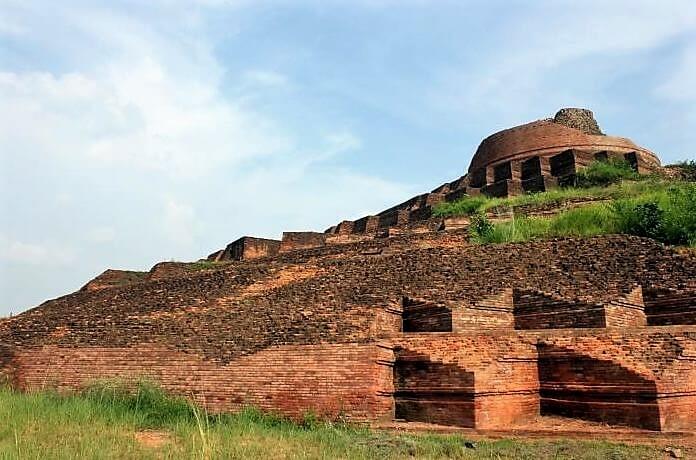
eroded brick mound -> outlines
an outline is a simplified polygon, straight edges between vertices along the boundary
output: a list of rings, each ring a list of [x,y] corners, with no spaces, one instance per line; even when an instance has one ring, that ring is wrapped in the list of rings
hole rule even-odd
[[[383,308],[400,303],[404,296],[459,308],[473,305],[508,288],[529,288],[565,299],[595,303],[607,302],[628,292],[637,285],[682,289],[695,279],[696,261],[650,240],[624,237],[600,238],[486,246],[436,246],[389,253],[350,251],[351,245],[295,253],[276,260],[239,263],[213,271],[190,272],[182,276],[151,280],[129,286],[78,292],[46,303],[14,318],[3,327],[0,340],[18,344],[119,345],[155,341],[178,347],[197,350],[212,358],[228,360],[273,344],[355,341],[369,340],[375,336],[369,325],[376,320]]]
[[[212,410],[235,410],[250,404],[297,417],[309,409],[328,417],[341,415],[364,420],[399,418],[481,428],[504,429],[549,414],[657,430],[696,429],[696,327],[682,324],[693,324],[696,259],[691,252],[679,252],[646,239],[618,236],[485,246],[468,246],[465,233],[455,231],[387,238],[287,252],[274,257],[218,265],[215,269],[175,271],[164,277],[150,277],[131,284],[84,290],[56,299],[0,323],[0,370],[18,388],[77,388],[99,378],[150,376],[170,391],[194,397]]]
[[[108,269],[102,273],[87,283],[87,284],[80,289],[86,291],[91,291],[105,288],[128,285],[145,279],[149,273],[145,272]]]

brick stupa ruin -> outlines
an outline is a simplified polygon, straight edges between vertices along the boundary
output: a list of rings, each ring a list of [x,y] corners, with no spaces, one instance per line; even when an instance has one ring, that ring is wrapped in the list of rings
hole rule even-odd
[[[503,430],[528,425],[549,415],[657,431],[696,430],[696,256],[646,239],[619,235],[525,243],[479,246],[468,243],[467,219],[438,219],[431,216],[433,204],[473,193],[503,194],[569,183],[577,168],[592,158],[618,156],[629,159],[639,172],[657,170],[657,156],[625,139],[603,136],[589,111],[563,110],[556,117],[498,133],[482,141],[467,175],[374,216],[338,224],[323,233],[287,232],[281,241],[245,237],[210,255],[208,263],[159,263],[148,273],[109,270],[77,291],[0,322],[0,371],[17,389],[77,389],[101,378],[152,378],[170,392],[192,397],[212,411],[233,411],[249,405],[293,417],[311,411],[323,417],[343,416],[358,421],[401,420]]]

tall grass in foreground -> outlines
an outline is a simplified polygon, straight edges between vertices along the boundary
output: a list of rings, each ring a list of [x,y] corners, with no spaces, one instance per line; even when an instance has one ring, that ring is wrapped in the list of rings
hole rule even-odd
[[[318,421],[310,416],[300,423],[248,409],[233,415],[211,415],[182,399],[170,397],[156,387],[142,382],[131,392],[119,384],[103,383],[77,395],[63,396],[50,392],[20,394],[3,387],[0,391],[0,459],[133,459],[190,458],[213,459],[223,458],[244,459],[401,459],[405,458],[516,459],[651,459],[661,455],[656,447],[628,446],[603,442],[563,441],[538,441],[528,442],[509,440],[475,441],[475,449],[466,448],[464,437],[451,435],[407,435],[375,431],[362,427]],[[158,444],[146,444],[137,439],[144,430],[159,434],[164,441]]]

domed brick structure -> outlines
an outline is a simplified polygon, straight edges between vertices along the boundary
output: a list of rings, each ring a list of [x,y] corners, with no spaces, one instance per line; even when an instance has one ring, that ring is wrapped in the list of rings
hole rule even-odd
[[[566,108],[560,110],[554,118],[536,121],[495,133],[482,141],[471,162],[468,172],[468,193],[482,192],[488,195],[503,196],[532,191],[542,191],[551,186],[572,183],[578,168],[585,166],[597,159],[624,158],[640,173],[652,172],[660,167],[659,159],[655,154],[626,138],[603,135],[591,111],[586,109]]]
[[[464,196],[483,194],[497,197],[544,191],[554,186],[575,185],[577,170],[597,160],[620,159],[627,160],[638,173],[645,174],[662,170],[658,156],[626,138],[604,135],[590,110],[578,108],[563,108],[552,118],[535,121],[495,133],[483,140],[474,154],[466,175],[440,185],[429,193],[419,195],[374,215],[366,216],[355,221],[346,220],[326,230],[329,242],[365,236],[386,235],[390,232],[398,233],[398,229],[430,220],[434,208],[438,203],[455,201]],[[325,243],[312,237],[313,246],[321,246]]]

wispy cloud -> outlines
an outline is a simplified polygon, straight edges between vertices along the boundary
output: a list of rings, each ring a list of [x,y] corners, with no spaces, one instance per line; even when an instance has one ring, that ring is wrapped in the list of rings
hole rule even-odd
[[[282,74],[277,72],[255,69],[245,72],[244,79],[251,84],[263,86],[268,86],[273,87],[284,86],[288,84],[288,78]]]
[[[360,136],[341,122],[326,122],[314,139],[300,139],[287,122],[249,96],[290,85],[287,75],[263,66],[247,66],[230,78],[228,67],[213,53],[214,45],[207,33],[201,7],[230,7],[230,2],[198,2],[198,8],[164,0],[127,10],[119,6],[94,3],[53,5],[50,21],[45,10],[34,2],[15,3],[7,7],[7,16],[16,27],[0,27],[0,37],[31,29],[37,31],[21,45],[47,59],[26,65],[0,65],[0,159],[4,168],[0,192],[5,197],[20,187],[27,191],[12,201],[1,201],[6,235],[26,234],[26,238],[0,238],[0,275],[10,288],[3,288],[0,308],[23,309],[39,299],[57,295],[110,266],[143,269],[163,259],[193,260],[245,232],[276,236],[289,227],[310,229],[328,225],[358,207],[378,207],[409,192],[403,185],[331,164],[335,156],[361,148]],[[21,268],[29,263],[49,281],[40,285]],[[225,79],[240,86],[224,90]],[[82,248],[78,259],[74,247]],[[69,270],[55,270],[57,264]]]
[[[461,66],[453,64],[438,71],[439,76],[428,92],[433,105],[467,113],[478,110],[489,110],[501,117],[501,123],[508,123],[510,119],[523,120],[529,116],[529,109],[548,101],[570,99],[572,103],[587,103],[593,94],[578,95],[571,92],[563,81],[553,81],[551,75],[575,73],[607,83],[603,76],[614,79],[629,69],[623,69],[620,58],[632,54],[653,50],[680,37],[693,37],[696,32],[696,2],[676,0],[663,2],[658,5],[649,1],[607,1],[571,2],[542,1],[524,5],[510,5],[514,10],[514,14],[504,16],[491,27],[490,35],[481,38],[487,42],[493,37],[493,50],[473,66],[469,63]],[[586,58],[615,60],[615,65],[595,65],[595,75],[587,67]]]
[[[76,260],[76,255],[73,249],[53,244],[30,242],[16,240],[0,234],[0,261],[14,263],[23,265],[48,266],[64,266],[68,265]]]

